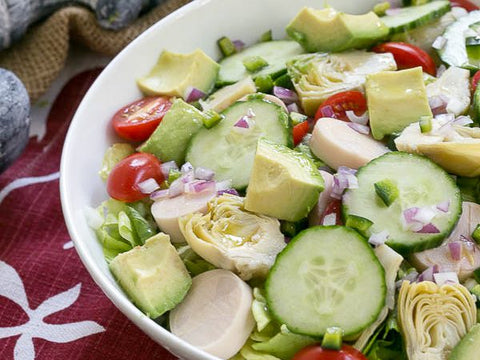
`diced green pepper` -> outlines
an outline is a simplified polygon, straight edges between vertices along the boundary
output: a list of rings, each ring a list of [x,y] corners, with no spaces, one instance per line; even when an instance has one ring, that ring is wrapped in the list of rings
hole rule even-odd
[[[368,219],[355,215],[349,214],[346,219],[345,226],[352,228],[356,230],[362,234],[362,235],[367,236],[367,231],[373,224],[373,222]]]
[[[470,292],[474,295],[475,295],[477,302],[477,304],[480,299],[480,284],[478,284],[474,286],[470,289]]]
[[[274,85],[277,86],[290,89],[293,89],[293,84],[289,75],[287,74],[285,74],[280,76],[274,80]]]
[[[228,37],[224,36],[217,40],[217,43],[220,49],[220,50],[225,57],[227,57],[235,53],[236,53],[236,48],[234,44]]]
[[[374,6],[373,11],[376,15],[380,16],[384,16],[386,14],[386,10],[390,9],[390,3],[386,1],[385,2],[379,3]]]
[[[260,42],[263,42],[272,41],[272,31],[271,29],[262,34],[260,38]]]
[[[258,91],[261,92],[265,93],[269,93],[273,90],[274,83],[270,75],[260,75],[262,76],[257,76],[254,81]]]
[[[480,283],[480,268],[477,268],[477,269],[473,271],[473,275],[476,281]]]
[[[385,179],[374,183],[374,186],[376,193],[380,198],[386,206],[390,206],[399,196],[399,192],[398,188],[393,181],[388,179]]]
[[[326,332],[323,338],[321,346],[326,349],[338,350],[340,349],[342,345],[342,341],[343,331],[341,328],[337,327],[330,327],[328,328],[327,328]]]
[[[243,64],[248,71],[253,73],[259,71],[265,67],[268,66],[268,62],[266,60],[259,56],[252,56],[248,57],[243,60]]]
[[[432,129],[432,117],[430,116],[422,116],[421,118],[420,116],[419,124],[421,132],[422,133],[427,133],[431,131]]]
[[[212,109],[208,110],[203,113],[204,116],[202,120],[205,127],[208,129],[212,128],[214,126],[223,119],[223,116]]]
[[[168,177],[168,183],[170,184],[174,181],[181,177],[182,173],[178,170],[174,169],[170,169]]]
[[[480,244],[480,224],[478,224],[473,232],[471,236],[472,236],[473,240],[478,244]]]
[[[293,126],[297,125],[307,120],[308,118],[308,116],[301,114],[297,112],[290,112],[290,114],[289,115]]]
[[[465,44],[468,57],[470,63],[474,65],[478,65],[480,62],[480,36],[476,36],[472,37],[467,37],[465,40]]]

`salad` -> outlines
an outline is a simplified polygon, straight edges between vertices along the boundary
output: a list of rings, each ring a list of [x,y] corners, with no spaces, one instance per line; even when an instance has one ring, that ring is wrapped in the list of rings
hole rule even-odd
[[[331,9],[302,8],[285,27],[288,39],[273,39],[271,30],[259,35],[259,42],[249,45],[223,35],[217,42],[223,57],[215,60],[199,49],[185,55],[164,50],[153,68],[136,81],[144,97],[118,110],[110,120],[119,140],[107,149],[100,172],[110,197],[86,215],[101,245],[110,270],[124,292],[141,311],[180,338],[219,358],[237,360],[360,360],[421,359],[456,360],[477,359],[480,348],[480,326],[477,321],[480,292],[480,87],[480,10],[470,1],[409,1],[380,3],[368,14],[352,15]]]

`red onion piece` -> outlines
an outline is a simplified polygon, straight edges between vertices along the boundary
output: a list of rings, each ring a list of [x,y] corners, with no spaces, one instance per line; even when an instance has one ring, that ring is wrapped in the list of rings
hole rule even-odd
[[[144,194],[150,194],[161,187],[159,185],[157,182],[154,178],[149,178],[137,184],[138,189]]]
[[[439,229],[434,225],[431,223],[429,223],[425,225],[419,230],[414,232],[419,233],[424,233],[429,234],[436,233],[440,233]]]
[[[245,43],[241,40],[233,40],[232,42],[234,45],[237,52],[241,51],[245,47]]]
[[[368,242],[373,245],[376,246],[382,245],[383,244],[387,241],[389,234],[387,230],[385,230],[379,233],[374,233],[369,237]]]
[[[236,195],[234,196],[239,196],[239,194],[237,190],[232,188],[230,189],[229,189],[217,191],[217,195],[227,194]]]
[[[440,270],[438,265],[434,265],[434,266],[429,267],[426,269],[419,275],[418,280],[419,282],[426,281],[434,281],[433,275],[436,273],[440,272],[438,271]]]
[[[298,105],[296,105],[298,104],[294,102],[292,103],[287,105],[287,109],[290,113],[291,112],[301,113],[301,112]]]
[[[448,243],[448,247],[450,252],[450,254],[453,260],[457,261],[461,260],[462,250],[462,243],[460,242],[455,241],[453,242]]]
[[[335,114],[333,110],[332,106],[328,105],[321,108],[321,113],[323,117],[334,118],[335,118]]]
[[[250,127],[247,118],[247,116],[244,116],[238,120],[234,125],[234,127],[243,128],[248,129]]]
[[[322,223],[321,225],[327,226],[336,225],[337,216],[335,213],[331,213],[326,215],[325,215],[322,221]]]
[[[459,282],[458,275],[454,272],[440,272],[438,273],[434,273],[433,276],[434,280],[437,285],[441,286],[445,284],[458,284]]]
[[[194,171],[195,177],[196,179],[205,180],[211,180],[214,178],[215,174],[215,173],[213,170],[201,167],[197,167]]]
[[[457,125],[462,126],[468,125],[473,123],[473,120],[468,116],[458,116],[453,122],[453,124]]]
[[[170,193],[169,189],[162,189],[152,192],[150,195],[150,199],[152,200],[156,200],[164,198],[170,197]]]
[[[437,115],[442,114],[446,112],[446,108],[449,100],[447,97],[446,99],[442,96],[434,96],[430,98],[429,99],[429,105],[432,111],[433,115]]]
[[[184,192],[184,188],[185,184],[182,180],[182,178],[179,178],[171,183],[169,189],[169,197],[175,197],[182,194]]]
[[[195,180],[195,178],[194,171],[192,170],[182,175],[179,179],[180,180],[181,180],[183,184],[186,184],[191,182]]]
[[[430,207],[420,207],[422,208],[418,208],[418,210],[415,215],[414,214],[413,220],[421,223],[424,224],[430,223],[432,219],[436,216],[436,211]]]
[[[295,102],[298,101],[298,95],[293,91],[289,89],[278,86],[274,86],[273,89],[273,94],[280,99],[287,105]]]
[[[354,130],[361,134],[367,135],[370,133],[370,129],[368,126],[357,123],[350,122],[346,124]]]
[[[419,209],[418,207],[414,207],[410,208],[407,208],[407,209],[403,211],[403,215],[407,224],[409,224],[415,222],[414,218],[417,213]]]
[[[194,194],[209,190],[209,191],[213,191],[216,189],[216,185],[214,181],[196,180],[184,185],[185,186],[185,193],[192,193]]]
[[[432,48],[436,49],[437,50],[442,50],[445,45],[447,41],[447,39],[446,38],[442,36],[438,36],[434,41],[432,44]]]
[[[337,172],[334,176],[333,188],[330,196],[336,199],[341,199],[343,193],[346,188],[352,188],[350,189],[358,188],[358,181],[355,175],[356,174],[356,170],[344,166],[340,166],[337,171]]]
[[[232,181],[230,180],[223,180],[225,181],[216,182],[216,190],[217,192],[220,191],[228,190],[232,188]]]
[[[362,125],[367,125],[367,124],[369,120],[368,112],[367,111],[363,114],[361,116],[357,116],[354,111],[348,110],[347,109],[346,114],[347,118],[353,123],[359,124]]]
[[[190,86],[189,85],[186,89],[184,96],[185,101],[188,103],[190,103],[198,100],[206,96],[206,93],[194,87]]]
[[[191,163],[187,162],[182,165],[180,170],[182,174],[185,174],[194,170],[193,165]]]
[[[164,177],[164,178],[168,178],[169,174],[171,170],[178,170],[178,167],[175,161],[171,161],[163,163],[160,165],[160,169]]]
[[[436,208],[440,211],[444,212],[445,213],[449,211],[450,202],[451,201],[447,200],[442,202],[438,204],[437,204]]]

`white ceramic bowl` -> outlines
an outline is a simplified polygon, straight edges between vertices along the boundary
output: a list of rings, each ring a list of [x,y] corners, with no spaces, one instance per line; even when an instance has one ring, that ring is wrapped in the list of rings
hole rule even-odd
[[[196,0],[171,14],[154,25],[123,50],[106,68],[91,87],[78,108],[67,135],[62,155],[60,184],[62,207],[67,226],[81,260],[95,281],[118,308],[150,337],[176,355],[184,359],[213,360],[218,358],[203,352],[176,337],[147,317],[131,303],[116,283],[109,271],[100,246],[93,232],[87,225],[84,213],[85,206],[96,207],[107,197],[105,186],[98,175],[105,149],[116,140],[108,122],[117,109],[141,97],[135,81],[139,77],[147,73],[156,61],[162,49],[178,52],[189,52],[199,47],[216,60],[220,57],[215,40],[224,35],[234,39],[241,39],[248,44],[253,44],[264,31],[272,29],[275,40],[285,37],[284,27],[303,5],[319,8],[324,6],[325,0]],[[378,0],[330,0],[329,4],[338,9],[353,13],[361,13],[370,9]]]

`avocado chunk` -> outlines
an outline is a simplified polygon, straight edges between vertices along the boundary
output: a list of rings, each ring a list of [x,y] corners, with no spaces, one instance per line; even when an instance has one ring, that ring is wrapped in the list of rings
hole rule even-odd
[[[289,36],[300,44],[309,52],[317,52],[321,51],[330,52],[338,52],[349,49],[360,48],[365,48],[384,38],[388,35],[389,31],[376,14],[373,11],[363,15],[352,15],[339,12],[332,8],[326,8],[321,10],[304,7],[287,26],[286,31]]]
[[[183,97],[188,87],[194,87],[206,93],[210,92],[214,86],[220,66],[200,49],[198,49],[188,54],[180,54],[167,51],[162,52],[156,64],[151,70],[149,74],[138,79],[137,83],[142,92],[148,95],[166,95]]]
[[[153,319],[172,309],[183,300],[192,283],[191,277],[176,250],[170,242],[169,236],[162,232],[148,239],[144,245],[136,247],[115,257],[110,264],[110,269],[118,282],[129,298],[148,316]]]
[[[393,72],[388,71],[372,74],[367,76],[366,85],[366,93],[370,119],[370,125],[373,137],[378,140],[382,140],[385,135],[389,135],[401,131],[410,124],[414,122],[418,122],[423,115],[433,117],[429,104],[425,86],[423,79],[423,74],[421,66],[415,68]]]
[[[202,128],[204,116],[202,112],[180,99],[176,99],[173,103],[171,107],[164,117],[162,121],[146,142],[139,147],[139,151],[153,154],[163,162],[174,161],[178,164],[183,164],[187,147],[192,136],[198,132]]]
[[[475,324],[477,325],[472,326],[468,333],[464,336],[460,342],[454,347],[447,360],[474,360],[478,359],[480,352],[480,324]]]
[[[249,185],[247,191],[245,202],[245,208],[250,211],[265,214],[282,220],[297,221],[307,216],[317,201],[319,194],[324,188],[323,178],[311,159],[302,153],[290,149],[282,145],[275,144],[260,138],[258,143]]]

